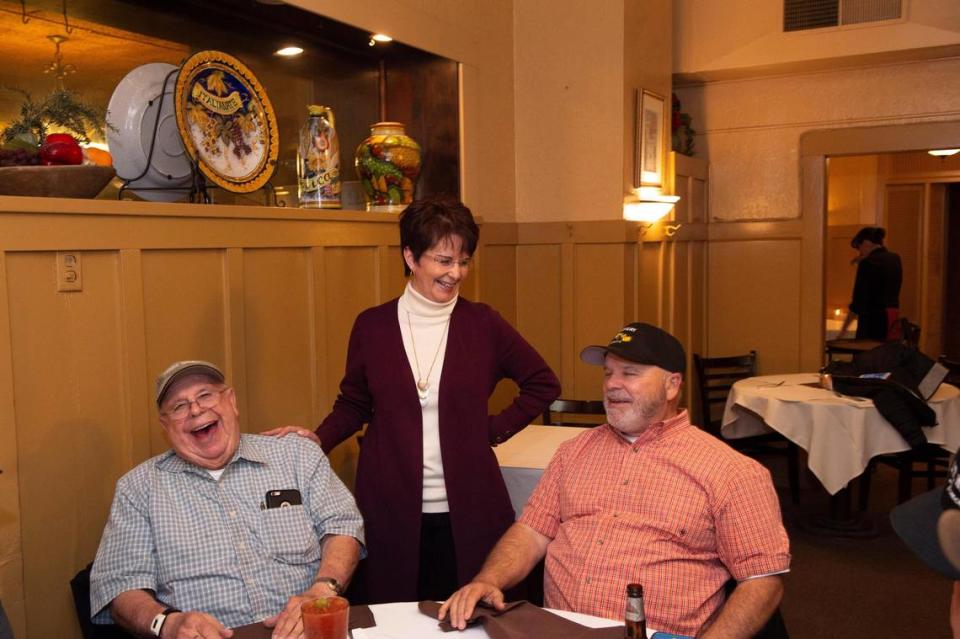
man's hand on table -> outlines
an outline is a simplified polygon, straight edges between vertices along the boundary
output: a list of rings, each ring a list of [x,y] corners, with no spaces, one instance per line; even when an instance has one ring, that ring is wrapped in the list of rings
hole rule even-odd
[[[502,591],[494,585],[481,581],[473,581],[455,592],[441,607],[437,618],[442,622],[449,612],[450,625],[460,630],[466,629],[466,620],[473,614],[477,602],[481,600],[495,609],[501,611],[504,607],[504,596]]]
[[[261,432],[262,435],[283,437],[289,434],[294,434],[298,436],[308,438],[319,446],[321,445],[321,441],[314,431],[302,427],[290,425],[286,425]]]
[[[281,612],[264,620],[263,624],[269,628],[274,628],[271,639],[301,639],[303,635],[303,628],[301,610],[302,604],[307,603],[319,598],[338,596],[326,583],[318,582],[305,592],[290,598]]]
[[[175,612],[168,615],[161,632],[161,639],[226,639],[233,636],[233,631],[224,627],[217,619],[205,613],[193,611]]]

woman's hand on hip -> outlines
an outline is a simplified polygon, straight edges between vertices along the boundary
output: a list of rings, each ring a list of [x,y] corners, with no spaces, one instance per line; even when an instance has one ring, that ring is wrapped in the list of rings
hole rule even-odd
[[[309,439],[319,446],[321,445],[321,441],[314,431],[294,425],[286,425],[284,426],[278,427],[262,432],[261,435],[282,437],[287,435],[292,434]]]

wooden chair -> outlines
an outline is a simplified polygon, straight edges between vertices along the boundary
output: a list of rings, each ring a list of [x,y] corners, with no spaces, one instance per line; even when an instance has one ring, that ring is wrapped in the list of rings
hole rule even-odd
[[[872,475],[877,465],[881,464],[895,468],[898,473],[898,490],[897,503],[903,503],[911,498],[914,478],[925,478],[927,489],[932,490],[936,484],[936,479],[947,477],[950,453],[937,445],[929,443],[921,447],[898,453],[878,456],[871,459],[859,482],[859,505],[861,510],[866,510],[869,504],[869,497]],[[960,382],[960,363],[949,359],[942,355],[937,361],[949,370],[944,382],[956,385]],[[915,466],[922,463],[920,470]],[[912,330],[905,326],[905,331]]]
[[[960,361],[949,359],[946,355],[942,355],[938,358],[938,362],[946,368],[947,368],[949,372],[944,380],[945,382],[956,386],[960,386]]]
[[[605,411],[602,400],[583,400],[557,399],[546,408],[543,413],[543,425],[583,427],[594,425],[603,421],[595,418],[591,419],[591,416],[605,416]]]
[[[736,381],[756,376],[757,368],[757,356],[755,350],[746,355],[710,358],[703,357],[698,354],[693,355],[695,370],[698,382],[699,402],[701,414],[699,424],[704,430],[725,442],[739,452],[751,457],[758,457],[773,454],[786,456],[788,464],[788,479],[791,498],[794,504],[799,504],[799,452],[797,446],[779,433],[773,433],[737,439],[724,439],[721,433],[722,412],[731,388]]]

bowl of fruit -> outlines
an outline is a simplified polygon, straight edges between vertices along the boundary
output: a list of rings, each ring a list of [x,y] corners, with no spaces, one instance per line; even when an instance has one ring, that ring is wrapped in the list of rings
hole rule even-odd
[[[68,134],[58,133],[47,135],[41,147],[34,149],[27,145],[7,145],[0,149],[0,195],[84,198],[95,198],[107,185],[116,173],[111,164],[109,153],[96,148],[82,148],[74,137]]]
[[[20,111],[21,117],[0,132],[0,195],[88,198],[96,197],[115,175],[110,153],[92,146],[82,147],[80,142],[89,143],[88,131],[102,133],[104,118],[100,110],[83,103],[77,95],[65,90],[58,90],[41,100],[34,100],[29,93],[18,89],[12,89],[24,96]],[[70,132],[47,133],[51,127],[65,129]]]

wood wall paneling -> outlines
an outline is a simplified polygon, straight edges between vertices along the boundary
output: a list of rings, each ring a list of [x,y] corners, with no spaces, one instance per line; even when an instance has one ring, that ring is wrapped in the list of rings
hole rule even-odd
[[[49,252],[7,254],[9,305],[15,399],[17,407],[17,447],[22,525],[27,533],[22,536],[26,622],[31,637],[73,637],[78,633],[73,616],[50,613],[51,609],[73,611],[69,579],[93,557],[113,494],[115,480],[129,468],[127,432],[123,427],[125,415],[120,331],[118,259],[116,252],[86,252],[82,254],[83,291],[58,294],[56,287],[56,254]]]
[[[479,287],[479,295],[473,299],[479,299],[496,309],[507,321],[516,326],[517,320],[517,247],[511,244],[505,245],[485,244],[481,252],[477,254],[478,264],[476,277],[469,277],[463,284],[464,288],[470,280],[474,287]],[[510,380],[501,380],[491,396],[489,403],[491,411],[498,412],[507,406],[517,394],[517,386]],[[465,292],[466,297],[472,297]]]
[[[625,270],[628,266],[623,244],[579,244],[574,247],[574,297],[572,301],[574,320],[574,344],[572,349],[577,355],[584,346],[592,344],[607,344],[610,339],[625,323],[624,290],[626,281]],[[577,399],[599,399],[602,395],[602,373],[599,367],[588,365],[577,359],[574,369],[573,391]]]
[[[562,245],[556,244],[525,246],[517,246],[517,300],[517,328],[553,369],[561,380],[566,379],[563,356],[564,348],[562,325],[565,317],[571,313],[571,307],[563,305],[563,284]]]
[[[294,424],[310,428],[315,426],[314,396],[317,390],[312,372],[316,352],[304,346],[315,343],[312,324],[311,259],[308,249],[249,249],[243,252],[243,307],[245,350],[246,390],[241,410],[247,414],[246,426],[247,432],[258,432],[277,425]]]
[[[3,596],[3,604],[15,636],[25,636],[26,631],[21,528],[22,524],[19,493],[20,478],[15,413],[12,350],[9,305],[10,298],[7,283],[7,254],[0,252],[0,470],[4,471],[0,477],[0,592]]]
[[[229,338],[225,293],[225,253],[219,249],[200,249],[196,250],[173,250],[145,251],[142,258],[144,297],[144,329],[147,347],[147,367],[151,381],[172,362],[191,359],[206,360],[223,367],[228,380],[232,380],[234,372],[227,365],[227,342]],[[159,454],[169,447],[162,430],[158,426],[151,430],[151,455]],[[243,389],[239,389],[241,404],[243,399]]]
[[[900,294],[900,313],[915,323],[919,319],[921,283],[923,226],[924,208],[924,186],[920,184],[912,185],[892,185],[887,187],[885,217],[887,229],[886,244],[890,250],[900,255],[903,269],[903,283]]]
[[[743,354],[755,349],[758,353],[758,361],[761,374],[800,370],[800,346],[799,323],[801,307],[800,294],[801,243],[799,239],[784,240],[715,241],[710,244],[709,263],[709,356],[723,356]]]
[[[327,376],[327,389],[320,389],[325,400],[321,402],[323,416],[329,412],[338,393],[339,384],[344,372],[349,336],[357,315],[362,311],[377,304],[378,278],[379,273],[376,260],[377,249],[370,247],[331,247],[324,250],[326,336]],[[332,450],[329,456],[333,467],[348,486],[352,487],[358,452],[355,437]]]

